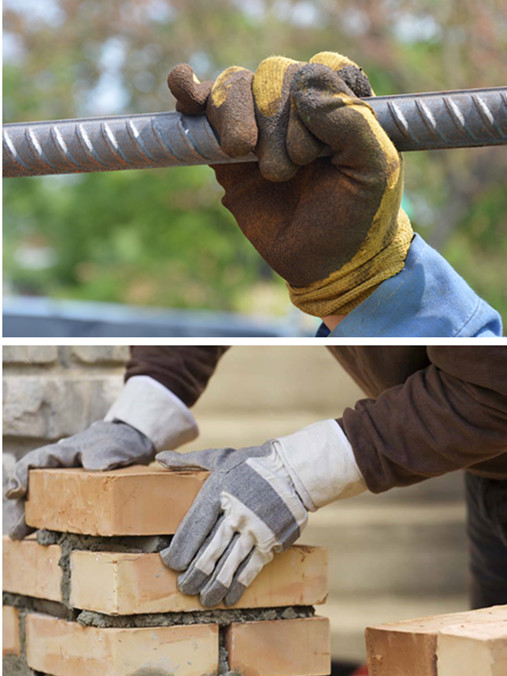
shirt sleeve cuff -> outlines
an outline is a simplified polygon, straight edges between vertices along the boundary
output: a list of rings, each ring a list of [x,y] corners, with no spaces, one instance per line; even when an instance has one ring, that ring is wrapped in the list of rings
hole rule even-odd
[[[133,376],[125,384],[118,398],[105,416],[105,421],[119,420],[128,424],[135,428],[151,440],[157,451],[172,450],[196,438],[199,432],[197,424],[192,414],[186,405],[173,393],[154,379],[148,376]]]
[[[309,511],[313,511],[335,500],[352,497],[366,491],[366,485],[356,462],[352,448],[344,432],[335,420],[329,419],[312,424],[293,434],[275,440],[274,443],[288,470],[295,487]]]
[[[499,313],[478,296],[475,292],[440,254],[426,243],[419,235],[415,235],[410,248],[402,271],[381,283],[374,292],[338,324],[328,337],[497,337],[502,335],[502,323]]]

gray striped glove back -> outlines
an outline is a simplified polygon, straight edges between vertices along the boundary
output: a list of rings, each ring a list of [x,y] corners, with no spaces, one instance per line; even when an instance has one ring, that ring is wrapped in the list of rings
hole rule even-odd
[[[188,594],[199,594],[203,606],[214,606],[223,601],[226,605],[234,605],[264,565],[272,560],[274,553],[284,550],[296,541],[307,521],[307,511],[293,484],[273,441],[259,446],[235,450],[230,448],[182,453],[168,451],[157,454],[156,458],[164,467],[174,470],[206,469],[212,472],[179,527],[169,548],[160,552],[164,563],[176,571],[183,571],[177,579],[181,592]]]

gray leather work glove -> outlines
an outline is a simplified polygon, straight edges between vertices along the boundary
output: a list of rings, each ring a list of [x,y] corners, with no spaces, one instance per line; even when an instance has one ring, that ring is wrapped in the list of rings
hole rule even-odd
[[[307,510],[294,488],[289,477],[276,468],[277,460],[273,455],[272,445],[268,442],[262,446],[235,450],[230,448],[200,451],[183,454],[164,452],[157,455],[157,460],[166,467],[172,469],[207,469],[212,471],[193,504],[181,523],[168,549],[161,552],[163,562],[175,571],[184,571],[177,580],[180,591],[192,595],[199,593],[203,606],[215,606],[223,600],[227,606],[235,604],[249,584],[265,564],[272,560],[274,553],[288,548],[299,536],[307,521]]]
[[[275,553],[285,550],[296,541],[307,522],[308,513],[336,500],[351,497],[367,489],[347,438],[335,420],[323,420],[293,434],[266,442],[262,445],[236,450],[229,448],[180,453],[168,451],[157,454],[156,460],[170,470],[207,469],[211,473],[178,528],[169,547],[160,552],[163,563],[179,572],[178,587],[184,594],[199,594],[203,606],[214,606],[223,601],[227,606],[234,605],[262,568],[271,561]]]
[[[152,442],[143,434],[126,423],[118,421],[105,422],[101,421],[95,423],[84,431],[55,443],[47,445],[29,452],[15,464],[13,475],[7,486],[6,497],[14,501],[9,511],[9,536],[13,539],[22,539],[35,530],[26,524],[24,518],[24,505],[28,490],[29,470],[40,468],[71,467],[82,467],[88,470],[108,470],[134,464],[147,464],[153,460],[156,450]]]

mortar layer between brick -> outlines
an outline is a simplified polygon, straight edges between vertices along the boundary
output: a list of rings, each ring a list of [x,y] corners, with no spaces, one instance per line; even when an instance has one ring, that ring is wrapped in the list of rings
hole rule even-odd
[[[30,471],[30,493],[25,509],[25,517],[28,524],[34,527],[58,531],[105,536],[128,535],[163,535],[172,534],[189,508],[207,476],[206,472],[171,472],[156,466],[135,466],[117,470],[104,472],[88,472],[81,469],[56,469],[34,470]]]
[[[176,676],[200,676],[216,674],[218,667],[218,626],[209,624],[202,625],[124,629],[84,627],[76,623],[38,614],[28,614],[26,620],[27,663],[33,669],[57,676],[88,676],[93,673],[105,676]]]

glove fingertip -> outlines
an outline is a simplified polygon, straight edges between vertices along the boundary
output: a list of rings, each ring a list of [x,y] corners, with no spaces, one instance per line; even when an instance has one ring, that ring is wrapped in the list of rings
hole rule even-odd
[[[16,498],[21,498],[26,495],[28,488],[28,475],[29,469],[23,466],[23,462],[21,459],[15,466],[7,482],[5,494],[9,499]]]
[[[9,499],[15,499],[22,498],[26,494],[26,490],[18,483],[11,480],[8,485],[6,489],[5,496]]]
[[[201,594],[199,600],[202,606],[206,608],[211,608],[217,605],[219,604],[214,603],[211,601],[209,599],[206,595]]]
[[[338,74],[357,97],[361,98],[365,97],[369,97],[373,95],[373,91],[368,78],[362,69],[352,65],[348,65],[339,70]]]
[[[315,160],[326,146],[323,142],[313,136],[303,124],[291,107],[291,115],[287,135],[287,152],[290,159],[294,164],[301,166],[306,166]]]
[[[5,518],[8,524],[8,534],[11,540],[21,540],[37,530],[36,529],[27,525],[24,518],[24,500],[20,500],[5,508],[7,513],[6,513]]]
[[[165,467],[169,468],[176,467],[181,467],[182,464],[181,459],[178,453],[174,451],[163,451],[155,454],[155,460],[160,464]]]
[[[254,151],[257,143],[258,134],[256,126],[243,128],[244,127],[235,127],[223,133],[220,140],[222,151],[231,157],[242,157]]]
[[[136,465],[149,464],[150,460],[141,457],[121,458],[118,457],[105,462],[105,459],[84,456],[82,459],[82,467],[87,471],[101,471],[106,472],[112,470],[130,466],[134,464]]]
[[[212,82],[208,81],[201,83],[196,77],[192,68],[189,64],[179,64],[170,71],[167,79],[167,83],[170,90],[173,95],[177,100],[176,108],[179,112],[189,115],[197,115],[203,113],[209,94],[211,90]]]
[[[182,560],[180,556],[170,546],[158,552],[164,564],[169,568],[175,571],[180,572],[184,571],[187,567],[187,562]]]
[[[214,607],[218,605],[222,602],[228,591],[227,588],[216,580],[215,580],[210,583],[208,587],[203,588],[200,594],[200,601],[203,606],[208,607]]]
[[[155,455],[155,460],[165,468],[176,471],[199,471],[211,469],[210,463],[206,460],[207,456],[206,452],[200,451],[183,453],[176,451],[163,451]]]
[[[272,158],[259,158],[259,169],[263,178],[272,182],[282,182],[287,181],[294,177],[300,167],[296,165],[287,157],[286,161],[281,161],[277,159],[273,160]]]
[[[231,588],[226,596],[224,600],[224,605],[228,607],[235,606],[233,605],[237,604],[247,588],[246,586],[238,582],[236,582]]]
[[[29,535],[37,530],[34,528],[20,526],[10,530],[8,534],[10,539],[14,541],[19,541],[25,539]]]

